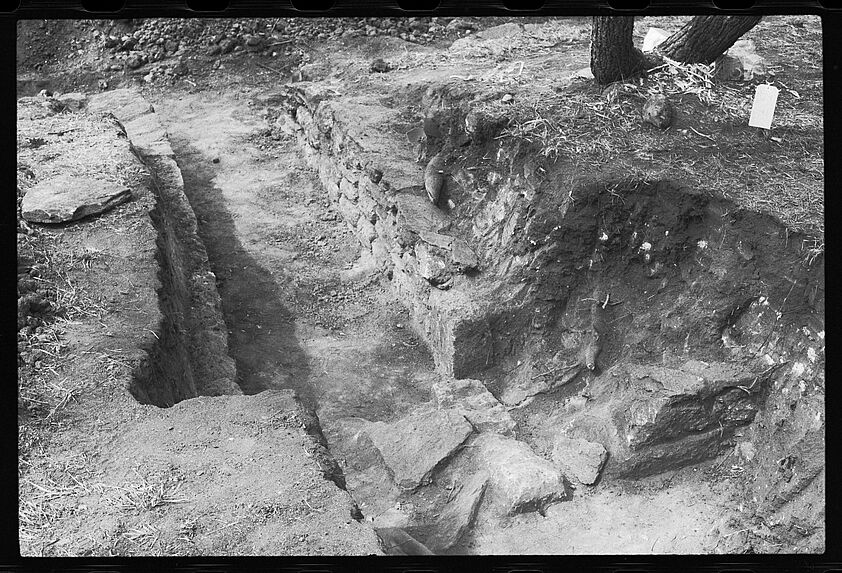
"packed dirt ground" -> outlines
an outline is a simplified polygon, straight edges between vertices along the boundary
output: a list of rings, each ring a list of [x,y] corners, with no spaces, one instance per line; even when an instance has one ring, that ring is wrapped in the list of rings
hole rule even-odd
[[[640,81],[599,88],[587,76],[590,18],[493,18],[21,21],[18,32],[19,539],[22,555],[258,555],[815,553],[824,551],[824,276],[821,27],[817,17],[768,17],[747,35],[765,60],[763,76],[724,82],[702,67],[669,65]],[[108,177],[131,191],[132,200],[96,216],[57,225],[25,222],[23,198],[30,190],[63,173]],[[423,171],[405,134],[428,119],[440,125],[448,175],[440,211],[423,200]],[[765,81],[781,89],[773,130],[756,130],[745,125],[755,85]],[[679,120],[664,133],[640,125],[639,104],[655,90],[674,98]],[[596,322],[602,335],[595,368],[585,368],[579,354]],[[638,44],[650,26],[676,31],[682,18],[644,18],[634,25]]]

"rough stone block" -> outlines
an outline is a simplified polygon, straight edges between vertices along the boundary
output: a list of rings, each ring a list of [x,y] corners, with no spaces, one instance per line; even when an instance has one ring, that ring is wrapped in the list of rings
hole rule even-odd
[[[505,513],[510,515],[522,512],[542,510],[551,503],[565,499],[568,495],[564,486],[563,474],[549,462],[538,456],[525,443],[493,433],[479,435],[472,445],[478,449],[478,455],[490,477],[490,487],[488,493],[503,509]]]
[[[121,122],[128,122],[140,116],[154,112],[153,107],[134,90],[126,89],[118,89],[116,90],[111,90],[97,94],[89,99],[88,106],[88,111],[107,112],[113,113]]]
[[[337,207],[345,222],[352,227],[355,227],[360,216],[357,206],[342,195],[337,202]]]
[[[78,111],[84,108],[87,103],[87,97],[85,93],[73,92],[60,95],[56,98],[65,105],[72,111]]]
[[[630,403],[617,406],[616,418],[625,432],[627,444],[633,450],[649,445],[672,440],[691,433],[696,433],[715,427],[731,428],[750,421],[756,411],[754,395],[738,388],[752,386],[757,377],[730,364],[687,361],[680,370],[651,365],[630,365],[627,369],[627,378],[630,388],[644,390]]]
[[[339,186],[342,195],[348,200],[352,202],[356,202],[358,195],[357,186],[352,182],[346,178],[343,177],[340,181]]]
[[[767,73],[767,61],[756,52],[756,47],[754,43],[751,39],[743,39],[738,41],[725,53],[729,56],[738,59],[741,65],[741,80],[748,81],[760,77],[765,77]]]
[[[508,23],[492,27],[479,32],[475,37],[487,40],[494,40],[521,35],[524,31],[524,26],[519,23],[510,22]]]
[[[412,489],[429,482],[433,470],[443,461],[449,458],[465,441],[474,432],[470,424],[461,413],[453,409],[419,413],[402,419],[394,423],[373,422],[365,430],[368,435],[381,454],[385,463],[393,473],[395,483],[404,489]]]
[[[437,406],[441,408],[454,408],[464,415],[473,426],[480,432],[489,431],[509,435],[516,425],[508,411],[486,388],[481,381],[470,379],[444,379],[433,383],[433,390]]]
[[[449,219],[443,212],[432,205],[426,197],[407,194],[399,194],[395,199],[398,209],[398,224],[417,234],[423,231],[437,232],[449,224]]]
[[[364,247],[368,248],[377,237],[377,233],[374,225],[362,215],[357,221],[356,226],[356,233]]]
[[[449,282],[452,276],[447,269],[448,266],[445,257],[424,244],[420,243],[415,245],[415,253],[418,263],[418,269],[420,276],[426,280],[432,285],[438,288],[444,288],[449,285]]]
[[[556,437],[552,454],[553,461],[559,466],[567,477],[576,479],[583,484],[590,485],[596,482],[608,457],[607,451],[601,444],[578,438],[570,438],[561,434]]]

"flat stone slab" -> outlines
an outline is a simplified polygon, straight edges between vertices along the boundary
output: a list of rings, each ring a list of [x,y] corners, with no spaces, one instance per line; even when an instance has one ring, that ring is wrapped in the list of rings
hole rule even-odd
[[[471,379],[448,379],[435,382],[432,387],[438,408],[456,408],[480,432],[490,431],[504,434],[510,434],[516,424],[507,410],[486,388],[480,381]]]
[[[119,89],[102,92],[91,97],[88,102],[88,110],[96,112],[111,112],[123,123],[128,122],[142,115],[153,113],[154,109],[150,103],[141,97],[139,97],[139,93],[130,89]]]
[[[441,461],[450,457],[465,441],[474,430],[462,414],[455,410],[449,409],[415,414],[390,424],[382,422],[373,422],[367,427],[366,432],[383,457],[384,461],[393,474],[395,483],[403,489],[413,489],[430,482],[431,473]]]
[[[608,457],[608,453],[602,444],[592,442],[579,438],[570,438],[561,434],[555,438],[552,454],[553,461],[559,466],[568,478],[574,478],[582,484],[590,485],[596,482]]]
[[[153,155],[174,156],[167,133],[157,118],[157,114],[150,112],[122,122],[135,148],[145,155]],[[121,110],[115,113],[119,120],[123,121],[119,114]]]
[[[119,89],[93,95],[88,102],[88,109],[92,111],[112,113],[123,126],[134,147],[142,154],[148,156],[162,156],[175,157],[170,145],[167,132],[160,123],[153,107],[137,92],[131,89]]]
[[[488,494],[492,496],[495,502],[503,506],[505,514],[511,515],[524,512],[541,510],[553,502],[560,501],[568,497],[563,481],[564,476],[553,464],[535,454],[525,443],[493,433],[479,435],[472,445],[478,450],[477,454],[490,476],[490,488]]]
[[[128,201],[132,198],[130,189],[116,182],[80,176],[63,175],[40,182],[27,191],[22,202],[22,215],[27,221],[41,223],[63,223],[102,213]]]

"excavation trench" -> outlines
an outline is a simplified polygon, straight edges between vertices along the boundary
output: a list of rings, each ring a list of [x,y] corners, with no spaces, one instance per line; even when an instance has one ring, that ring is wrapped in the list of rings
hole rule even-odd
[[[476,126],[473,138],[454,128],[432,147],[444,151],[447,176],[439,207],[430,206],[410,149],[394,145],[400,111],[306,89],[285,91],[271,100],[283,111],[275,126],[296,137],[331,201],[360,242],[363,258],[374,262],[409,312],[416,332],[430,350],[435,371],[417,388],[419,401],[406,411],[383,418],[339,404],[320,403],[325,432],[335,455],[345,461],[349,489],[380,529],[401,528],[438,553],[488,551],[503,538],[497,521],[536,511],[542,515],[563,500],[573,514],[589,506],[572,491],[647,478],[716,458],[751,437],[771,452],[784,446],[766,443],[769,427],[752,423],[760,412],[775,411],[803,374],[820,381],[824,328],[824,259],[810,250],[811,238],[792,233],[772,218],[672,181],[638,181],[610,174],[571,172],[570,163],[538,160],[541,150],[493,137],[499,125]],[[447,90],[433,86],[421,98],[422,113],[438,125],[462,126],[467,120]],[[807,478],[795,488],[807,488],[821,471],[821,455],[810,445],[812,459],[803,463]],[[821,430],[793,429],[793,438],[813,445]],[[821,413],[819,400],[804,409]],[[772,506],[776,494],[762,493]]]
[[[759,444],[768,430],[752,424],[759,413],[783,404],[778,392],[821,368],[799,350],[823,331],[823,261],[811,259],[805,241],[771,219],[668,181],[644,182],[595,177],[568,189],[565,165],[535,165],[533,149],[477,147],[450,157],[446,196],[453,207],[432,208],[411,174],[417,167],[400,155],[386,168],[375,144],[365,148],[350,130],[341,106],[288,100],[283,95],[254,101],[247,112],[243,102],[171,99],[160,105],[218,290],[238,385],[247,395],[269,389],[293,389],[303,406],[309,432],[321,443],[324,475],[349,490],[370,522],[396,544],[407,534],[436,553],[486,553],[502,543],[502,522],[552,529],[584,519],[597,504],[622,499],[614,486],[717,458],[749,435]],[[254,111],[280,105],[284,111],[272,130]],[[809,488],[818,473],[809,462],[800,488]],[[552,540],[551,552],[564,552],[570,537]],[[544,525],[516,521],[536,514],[546,518]],[[599,552],[598,535],[579,546]],[[797,431],[796,439],[812,443],[810,430]],[[665,489],[663,503],[682,503]],[[373,128],[355,115],[355,129]],[[497,155],[497,166],[479,162]]]
[[[293,391],[306,429],[323,476],[348,492],[391,553],[444,554],[699,553],[759,547],[813,551],[824,548],[824,263],[822,239],[793,233],[773,218],[674,179],[636,179],[621,171],[683,175],[670,147],[701,140],[684,159],[742,148],[739,177],[733,165],[715,175],[718,183],[759,184],[751,172],[793,135],[819,134],[815,127],[782,123],[778,138],[763,141],[682,96],[677,125],[657,133],[635,123],[638,89],[599,93],[575,71],[587,64],[587,30],[509,24],[458,39],[448,49],[342,34],[340,51],[272,58],[273,66],[301,63],[297,82],[277,88],[276,69],[223,59],[186,58],[184,91],[174,76],[163,92],[151,71],[142,84],[159,110],[126,90],[109,90],[90,98],[90,109],[115,113],[154,179],[156,206],[150,214],[157,233],[159,320],[128,389],[138,402],[166,408],[194,397],[245,393],[254,397],[193,402],[232,409],[228,420],[192,425],[212,430],[191,445],[221,467],[230,460],[221,433],[243,420],[243,451],[263,473],[195,472],[198,492],[219,483],[221,506],[230,500],[228,486],[252,500],[245,482],[268,484],[263,499],[273,541],[298,526],[280,521],[272,469],[295,467],[280,480],[297,496],[299,464],[250,456],[251,424],[290,407],[289,394],[274,402],[272,390]],[[418,152],[441,155],[444,186],[435,207],[428,199]],[[574,113],[552,107],[523,124],[531,95],[583,106]],[[616,158],[592,151],[586,121],[617,140]],[[147,426],[170,432],[182,421],[163,417]],[[563,137],[539,142],[542,120]],[[611,132],[618,118],[636,134]],[[18,91],[50,86],[23,79]],[[262,425],[275,439],[288,426]],[[802,106],[818,101],[789,90]],[[424,131],[417,150],[406,136]],[[184,407],[154,413],[179,417]],[[317,520],[327,517],[303,498]],[[522,44],[533,35],[546,46]],[[733,196],[757,201],[756,192]],[[250,47],[239,55],[260,58]]]
[[[157,232],[155,257],[158,264],[158,303],[161,320],[156,329],[154,342],[146,350],[147,356],[135,367],[128,390],[139,402],[167,408],[185,399],[203,395],[211,396],[242,393],[234,383],[234,363],[226,354],[227,339],[219,310],[219,298],[204,246],[197,236],[195,216],[184,194],[182,175],[172,157],[172,151],[166,133],[151,105],[138,94],[130,90],[114,90],[89,97],[85,105],[89,112],[112,114],[131,143],[132,150],[150,173],[155,206],[149,213],[153,225]]]
[[[295,336],[295,325],[270,272],[255,260],[241,243],[231,214],[199,152],[185,139],[174,136],[175,154],[168,136],[153,108],[134,91],[118,90],[92,98],[91,110],[109,110],[121,122],[131,141],[135,153],[151,173],[156,207],[149,213],[157,234],[158,298],[161,320],[144,358],[135,366],[128,390],[139,402],[166,408],[191,397],[233,394],[255,394],[268,389],[292,390],[299,405],[298,418],[315,443],[309,454],[314,455],[325,477],[345,489],[343,474],[327,450],[316,412],[316,399],[309,382],[309,363]]]

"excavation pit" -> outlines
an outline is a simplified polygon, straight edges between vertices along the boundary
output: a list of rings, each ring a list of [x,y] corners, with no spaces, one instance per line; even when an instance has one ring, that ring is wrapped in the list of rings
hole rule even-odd
[[[762,138],[741,116],[755,85],[713,80],[697,93],[688,67],[672,66],[605,90],[578,72],[587,65],[589,19],[515,23],[428,47],[396,38],[338,36],[327,52],[285,49],[264,62],[252,39],[245,50],[196,52],[187,41],[196,28],[223,25],[213,20],[182,23],[188,60],[175,55],[108,78],[78,74],[79,82],[108,87],[88,103],[116,113],[149,175],[148,192],[70,239],[88,245],[140,231],[147,246],[122,253],[86,250],[77,274],[106,285],[102,313],[70,335],[72,349],[90,361],[85,392],[66,390],[44,409],[66,477],[56,500],[37,497],[62,474],[40,469],[34,447],[21,470],[22,542],[28,554],[357,554],[694,553],[824,551],[824,261],[821,194],[822,171],[821,78],[810,68],[817,44],[816,23],[769,17],[755,30],[783,80],[775,129]],[[641,123],[640,105],[651,92],[664,93],[675,102],[675,125],[663,131]],[[438,153],[444,183],[434,207],[424,183],[425,161]],[[19,90],[61,89],[73,80],[59,74],[47,85],[35,72],[19,78]],[[52,522],[35,533],[31,500],[42,500]],[[27,133],[26,152],[45,152],[44,133]],[[152,105],[111,87],[135,83]],[[143,282],[120,269],[146,260]],[[115,30],[136,25],[149,34],[157,23],[114,22]],[[149,499],[121,496],[125,490],[161,493]],[[86,475],[97,485],[78,498]],[[76,29],[68,20],[50,30]],[[35,105],[54,105],[46,94]]]

